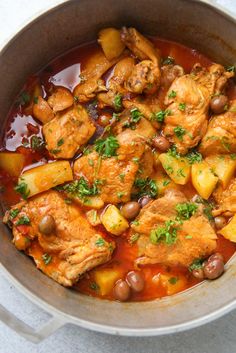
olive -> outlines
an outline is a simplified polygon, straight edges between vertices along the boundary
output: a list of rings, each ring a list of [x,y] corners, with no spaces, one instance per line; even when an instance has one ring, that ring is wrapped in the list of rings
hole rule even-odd
[[[140,203],[141,208],[142,208],[148,204],[152,199],[148,196],[147,195],[142,197],[138,200],[139,205]]]
[[[224,271],[224,263],[223,258],[221,254],[216,253],[209,257],[207,261],[203,264],[203,269],[205,277],[212,280],[218,278]]]
[[[103,114],[99,116],[98,122],[101,126],[106,127],[108,125],[109,125],[111,117],[109,113],[103,113]]]
[[[152,142],[155,148],[156,148],[163,152],[167,151],[170,147],[170,143],[169,142],[165,137],[161,136],[157,136],[153,138]]]
[[[202,268],[198,268],[200,269],[194,269],[192,272],[192,274],[195,278],[200,279],[204,279],[205,277],[204,272]]]
[[[218,216],[214,218],[215,225],[216,229],[220,229],[224,227],[225,226],[227,222],[226,223],[226,218],[222,216]]]
[[[125,301],[129,299],[131,292],[130,288],[126,281],[120,279],[120,280],[117,281],[114,288],[114,293],[115,299],[116,299],[120,301]]]
[[[39,226],[39,231],[44,234],[47,235],[51,234],[55,229],[56,227],[55,221],[53,216],[49,215],[43,216],[40,222],[38,228]]]
[[[121,214],[127,219],[133,219],[139,214],[140,210],[141,207],[139,203],[135,201],[130,201],[123,205],[121,209]]]
[[[144,289],[145,283],[143,277],[138,272],[134,271],[129,271],[126,277],[127,284],[128,283],[132,289],[136,292],[140,292]]]
[[[228,103],[228,99],[227,96],[223,95],[219,95],[212,98],[210,104],[211,109],[215,114],[219,114],[224,112],[226,107]]]

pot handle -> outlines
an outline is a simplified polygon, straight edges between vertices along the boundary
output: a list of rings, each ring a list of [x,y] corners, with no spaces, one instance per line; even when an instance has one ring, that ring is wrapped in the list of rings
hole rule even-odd
[[[52,316],[47,322],[40,327],[35,329],[31,327],[19,319],[0,304],[0,320],[5,324],[12,329],[18,334],[30,341],[34,343],[38,343],[42,341],[53,333],[58,329],[66,324],[66,323],[63,319],[56,316]]]

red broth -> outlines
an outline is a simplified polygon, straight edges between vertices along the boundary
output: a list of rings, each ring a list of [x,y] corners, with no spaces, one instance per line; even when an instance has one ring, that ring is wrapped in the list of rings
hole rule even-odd
[[[24,170],[43,164],[52,159],[44,148],[41,152],[36,152],[30,147],[31,140],[34,135],[42,137],[41,124],[32,117],[32,101],[24,108],[15,101],[8,115],[5,130],[4,137],[0,144],[1,151],[17,151],[25,156],[25,161]],[[98,47],[96,43],[91,43],[86,45],[76,48],[57,58],[35,75],[29,78],[23,88],[23,92],[32,94],[36,86],[41,92],[43,97],[47,97],[54,85],[64,86],[72,90],[78,83],[81,70],[88,57],[94,53]],[[145,280],[145,289],[140,293],[132,293],[131,301],[141,301],[154,299],[173,294],[191,287],[199,282],[187,269],[175,266],[171,267],[160,265],[150,265],[141,267],[141,273]],[[116,248],[111,260],[98,268],[104,270],[111,268],[120,273],[120,278],[125,278],[128,271],[135,269],[134,261],[137,256],[138,251],[136,243],[130,244],[127,238],[127,234],[124,234],[120,237],[113,237],[105,232],[104,228],[100,227],[99,228],[108,240],[112,240],[116,242]],[[173,56],[175,59],[176,64],[183,66],[186,72],[189,72],[193,66],[197,62],[206,67],[212,63],[211,60],[194,49],[186,47],[177,43],[157,38],[152,38],[153,43],[161,50],[162,57]],[[5,209],[19,201],[21,197],[13,190],[18,180],[9,176],[4,170],[0,170],[1,190],[1,201]],[[75,290],[88,295],[110,299],[114,299],[112,287],[109,292],[102,295],[96,285],[96,270],[92,270],[84,276],[74,287]],[[217,242],[217,251],[222,253],[226,261],[234,254],[236,248],[234,244],[219,235]],[[236,98],[236,87],[231,83],[227,93],[230,99]],[[41,257],[42,251],[37,241],[32,245],[32,253],[37,254]],[[98,121],[99,116],[105,113],[109,113],[109,109],[103,110],[95,109],[94,120]],[[185,194],[189,197],[193,195],[194,191],[190,182],[184,189]],[[167,277],[168,286],[164,286],[160,280],[160,274]],[[168,281],[171,278],[178,278],[177,285],[170,284],[176,281]],[[159,92],[160,98],[163,99],[165,92]],[[49,265],[51,269],[57,263],[56,261]],[[98,132],[102,131],[102,127],[97,124]],[[105,76],[109,79],[109,73]]]

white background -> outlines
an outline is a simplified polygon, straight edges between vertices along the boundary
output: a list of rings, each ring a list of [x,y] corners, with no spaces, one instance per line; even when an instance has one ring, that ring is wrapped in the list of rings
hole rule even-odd
[[[236,311],[235,311],[212,323],[190,331],[169,336],[165,336],[154,338],[132,338],[111,336],[92,332],[70,325],[62,328],[42,343],[35,345],[24,340],[0,322],[0,353],[65,353],[124,353],[128,352],[141,353],[236,353]],[[45,10],[64,1],[60,0],[0,0],[0,47],[5,43],[7,39],[21,27],[25,25],[35,14],[40,14]],[[48,315],[44,313],[20,294],[0,273],[0,303],[26,322],[34,327],[40,325],[47,320]],[[215,2],[218,2],[236,15],[236,0],[219,0]]]

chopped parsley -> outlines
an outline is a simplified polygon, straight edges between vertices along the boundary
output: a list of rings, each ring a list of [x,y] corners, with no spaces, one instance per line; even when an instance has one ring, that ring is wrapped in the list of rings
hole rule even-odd
[[[183,127],[179,126],[178,126],[174,128],[174,132],[177,138],[181,141],[183,141],[183,137],[186,133],[186,131]]]
[[[101,247],[105,245],[105,242],[103,238],[101,238],[97,239],[97,241],[95,243],[96,246]]]
[[[42,255],[42,260],[44,261],[45,265],[47,265],[51,262],[52,258],[52,256],[46,253]]]
[[[168,279],[168,282],[173,285],[174,285],[178,282],[179,278],[177,277],[172,277]]]
[[[84,199],[84,197],[89,196],[93,196],[98,194],[99,192],[98,185],[102,184],[100,180],[95,180],[93,184],[90,186],[87,180],[83,177],[82,177],[78,180],[76,180],[61,187],[58,188],[60,189],[71,195],[75,197],[79,197],[80,199]]]
[[[181,169],[178,169],[176,174],[177,174],[178,177],[186,177],[185,173],[184,172],[183,168],[179,168]]]
[[[38,104],[38,96],[34,96],[33,99],[34,104]]]
[[[116,153],[117,148],[119,148],[119,144],[117,138],[112,135],[111,135],[106,138],[100,138],[95,141],[94,145],[95,151],[96,151],[102,156],[107,158],[118,155]]]
[[[17,100],[20,105],[24,106],[30,103],[31,98],[29,93],[25,91],[23,91],[20,95],[18,99],[19,100]]]
[[[131,244],[135,244],[133,243],[137,242],[138,238],[139,240],[140,234],[136,233],[135,233],[131,235],[129,239],[129,243]]]
[[[163,184],[164,187],[169,185],[170,184],[170,180],[165,180],[164,179]]]
[[[201,259],[198,259],[194,260],[190,266],[188,268],[191,273],[193,270],[197,270],[202,268],[203,264],[203,261],[205,260]]]
[[[190,152],[186,155],[186,157],[189,163],[189,164],[193,165],[192,164],[201,162],[202,161],[202,157],[201,153],[194,151]]]
[[[164,110],[162,110],[158,112],[152,114],[151,119],[152,121],[156,121],[160,123],[164,122],[165,117],[169,115],[171,115],[171,111],[168,109]]]
[[[114,106],[116,110],[120,110],[122,107],[122,96],[121,94],[117,94],[114,99]]]
[[[181,203],[177,204],[175,208],[177,212],[177,217],[183,220],[187,220],[191,218],[191,216],[195,213],[198,208],[198,205],[195,203],[187,202],[185,203]]]
[[[214,218],[212,214],[212,209],[213,211],[214,205],[210,202],[205,200],[199,196],[198,196],[195,201],[196,203],[200,203],[204,205],[203,211],[204,215],[208,218],[209,221],[213,221]]]
[[[233,65],[229,66],[227,66],[225,67],[226,71],[231,72],[235,72],[235,66]]]
[[[138,195],[139,197],[146,196],[151,196],[149,197],[154,198],[157,196],[158,192],[158,188],[155,181],[153,179],[149,178],[137,178],[134,183],[135,188],[139,189],[138,190]]]
[[[230,154],[230,158],[233,160],[236,160],[236,154],[234,153],[232,154]]]
[[[175,59],[173,57],[169,56],[165,58],[164,57],[162,64],[165,65],[171,65],[175,63]]]
[[[55,154],[57,154],[61,152],[61,150],[59,149],[54,149],[50,150],[50,153]]]
[[[94,165],[94,161],[92,159],[88,158],[88,164],[93,167]]]
[[[29,220],[28,216],[24,215],[25,216],[21,216],[16,223],[16,225],[29,225],[30,223],[30,218]]]
[[[177,92],[173,90],[171,90],[171,91],[168,95],[169,98],[175,98],[177,94]]]
[[[118,175],[120,176],[119,177],[122,182],[124,181],[125,175],[126,174],[122,173]]]
[[[15,218],[17,218],[15,217],[19,214],[20,210],[16,208],[17,209],[13,209],[9,211],[9,215],[11,220],[13,220]]]
[[[62,138],[58,140],[57,143],[58,148],[59,147],[63,145],[64,143],[64,139]]]
[[[185,111],[186,107],[186,104],[184,103],[179,103],[178,109],[181,111]]]
[[[18,186],[17,184],[14,189],[16,192],[20,193],[23,199],[27,199],[28,195],[29,197],[30,191],[29,192],[28,188],[27,184],[23,181],[22,180],[19,184],[18,182]]]
[[[231,146],[230,142],[229,144],[229,139],[227,137],[223,136],[221,140],[222,145],[225,149],[226,151],[230,152]]]
[[[133,130],[136,128],[136,124],[139,122],[142,117],[142,113],[136,108],[132,108],[134,109],[131,109],[130,114],[131,112],[131,115],[128,121],[123,124],[123,127],[130,128]]]
[[[179,229],[179,225],[176,221],[172,220],[167,220],[169,221],[166,221],[164,226],[157,227],[157,228],[152,230],[150,233],[150,241],[154,244],[156,244],[162,242],[166,243],[167,245],[171,245],[175,243],[177,239],[177,232]]]
[[[124,196],[124,192],[117,192],[117,196],[118,198],[122,198]]]
[[[95,282],[91,282],[90,284],[90,288],[95,291],[98,291],[100,289],[99,285]]]
[[[33,137],[32,135],[31,142],[31,149],[36,150],[34,151],[38,151],[44,148],[45,147],[45,143],[41,137],[34,135]]]

